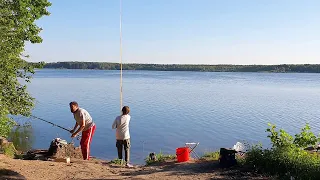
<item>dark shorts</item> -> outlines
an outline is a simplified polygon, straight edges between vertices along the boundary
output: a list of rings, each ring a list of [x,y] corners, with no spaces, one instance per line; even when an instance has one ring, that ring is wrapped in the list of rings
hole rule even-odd
[[[124,145],[124,149],[130,149],[131,145],[130,144],[130,139],[125,139],[127,140],[117,140],[116,143],[116,147],[118,148],[122,148]]]

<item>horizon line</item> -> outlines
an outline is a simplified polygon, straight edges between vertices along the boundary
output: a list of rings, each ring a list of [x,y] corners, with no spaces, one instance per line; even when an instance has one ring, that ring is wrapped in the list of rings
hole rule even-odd
[[[164,64],[158,63],[138,63],[135,62],[131,63],[121,63],[124,64],[133,64],[150,65],[188,65],[186,66],[191,65],[191,66],[193,65],[197,66],[201,65],[208,66],[223,66],[221,65],[228,66],[265,66],[271,66],[288,65],[320,65],[320,64],[306,63],[300,63],[292,64],[288,63],[276,64],[191,64],[173,63],[162,63]],[[28,62],[31,63],[39,63],[43,62],[47,64],[52,63],[89,63],[104,63],[117,64],[121,64],[118,62],[110,62],[104,61],[106,62],[90,61],[67,61],[49,62],[42,61],[38,62]]]

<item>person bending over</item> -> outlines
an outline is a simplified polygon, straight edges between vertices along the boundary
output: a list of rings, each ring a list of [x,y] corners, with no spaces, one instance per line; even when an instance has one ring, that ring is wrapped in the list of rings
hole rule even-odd
[[[92,118],[88,112],[86,110],[79,107],[77,102],[73,101],[74,102],[70,102],[70,110],[73,114],[74,118],[76,121],[75,125],[73,129],[74,130],[70,130],[70,133],[72,133],[71,137],[73,138],[77,136],[78,133],[82,132],[82,135],[80,143],[82,154],[84,160],[89,160],[90,158],[89,153],[90,155],[90,146],[96,127],[95,123],[93,122]],[[78,125],[80,127],[77,129]]]

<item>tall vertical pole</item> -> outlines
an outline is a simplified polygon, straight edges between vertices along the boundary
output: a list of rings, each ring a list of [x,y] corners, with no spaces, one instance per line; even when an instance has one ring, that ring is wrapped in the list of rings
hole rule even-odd
[[[120,112],[123,106],[123,92],[122,77],[123,76],[122,73],[122,0],[120,0]]]

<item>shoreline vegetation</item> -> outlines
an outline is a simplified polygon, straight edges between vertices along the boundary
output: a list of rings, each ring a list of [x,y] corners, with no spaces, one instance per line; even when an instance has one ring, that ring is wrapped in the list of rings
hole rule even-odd
[[[314,180],[320,178],[320,158],[318,150],[319,149],[320,135],[316,135],[311,131],[311,127],[307,123],[298,134],[291,135],[283,129],[279,129],[273,124],[268,124],[266,131],[273,147],[266,149],[262,148],[262,144],[251,144],[245,143],[246,148],[244,154],[236,156],[237,164],[232,167],[226,168],[221,168],[219,164],[219,159],[220,155],[219,151],[206,153],[198,160],[192,160],[186,163],[176,163],[176,155],[158,153],[154,161],[147,157],[145,160],[146,165],[140,165],[133,168],[129,177],[142,177],[147,179],[151,178],[149,171],[160,177],[170,177],[170,179],[191,179],[196,178],[205,179],[209,179],[213,177],[222,177],[226,179],[242,179],[243,175],[247,175],[244,179],[279,179]],[[12,168],[18,165],[25,164],[31,165],[36,167],[44,165],[49,167],[54,166],[68,167],[60,163],[52,165],[55,162],[47,161],[39,161],[29,160],[19,161],[12,159],[12,153],[16,151],[14,147],[5,146],[8,142],[2,140],[0,144],[3,152],[11,158],[5,158],[0,154],[0,158],[11,164],[10,168],[5,169],[15,171],[18,169],[21,174],[34,179],[34,173],[30,174],[27,170],[23,170],[20,168]],[[106,161],[98,159],[94,159],[89,161],[82,161],[73,157],[71,166],[80,166],[84,163],[93,163],[96,167],[95,171],[101,175],[107,174],[111,172],[114,175],[119,175],[119,172],[113,173],[123,167],[118,159],[110,161]],[[47,172],[37,171],[42,177],[46,177]],[[68,170],[68,172],[72,171],[75,176],[78,169],[74,170]],[[0,169],[8,166],[0,163],[0,164]],[[176,176],[180,173],[186,174],[186,176]],[[92,173],[89,170],[86,174]],[[15,155],[18,160],[20,157]],[[234,173],[229,174],[230,170]],[[193,177],[189,177],[192,173]],[[158,169],[156,172],[154,168]],[[52,168],[50,171],[54,171]]]
[[[222,64],[218,65],[200,65],[186,64],[143,64],[127,63],[123,65],[123,70],[137,70],[160,71],[187,71],[210,72],[260,72],[283,73],[320,73],[320,64],[291,64],[269,65],[227,65]],[[40,67],[50,69],[85,69],[108,70],[120,70],[120,63],[100,62],[75,62],[62,62],[46,63],[42,62],[38,63],[31,63],[35,68]]]

